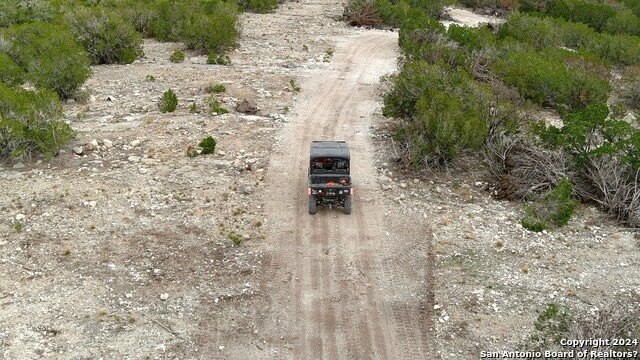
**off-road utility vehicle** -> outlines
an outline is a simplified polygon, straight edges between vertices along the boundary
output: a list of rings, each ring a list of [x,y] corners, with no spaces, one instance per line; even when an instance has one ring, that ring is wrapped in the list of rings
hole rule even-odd
[[[309,205],[309,214],[317,214],[317,206],[338,207],[343,207],[344,214],[351,214],[352,206],[351,200],[352,192],[350,173],[350,157],[348,145],[345,141],[313,141],[311,145],[310,156],[308,185]]]

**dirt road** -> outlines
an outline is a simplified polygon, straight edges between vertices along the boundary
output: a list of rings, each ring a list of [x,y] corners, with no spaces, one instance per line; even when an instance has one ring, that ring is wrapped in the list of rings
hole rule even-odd
[[[385,232],[385,220],[372,155],[374,151],[368,134],[374,112],[379,111],[378,84],[381,76],[394,71],[396,64],[397,33],[381,31],[368,31],[349,37],[337,47],[332,60],[332,68],[312,73],[301,85],[302,92],[293,110],[295,118],[284,130],[284,143],[277,155],[272,157],[267,177],[267,193],[275,194],[267,204],[270,224],[268,244],[271,248],[266,267],[266,292],[271,298],[271,314],[265,324],[265,332],[274,334],[272,341],[283,342],[289,356],[299,359],[354,359],[427,358],[426,318],[419,313],[395,312],[385,298],[388,288],[388,272],[382,262],[386,252],[383,243],[389,240]],[[355,189],[353,214],[345,216],[341,210],[321,208],[316,216],[308,215],[306,184],[309,150],[311,140],[346,140],[350,145],[352,156],[352,174]]]

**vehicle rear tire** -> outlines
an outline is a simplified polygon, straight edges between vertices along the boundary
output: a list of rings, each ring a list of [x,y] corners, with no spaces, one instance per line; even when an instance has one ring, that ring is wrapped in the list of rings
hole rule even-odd
[[[317,198],[314,196],[310,196],[309,199],[309,214],[313,214],[312,215],[317,213]]]
[[[352,210],[352,203],[351,196],[349,196],[345,199],[344,204],[344,214],[351,214]]]

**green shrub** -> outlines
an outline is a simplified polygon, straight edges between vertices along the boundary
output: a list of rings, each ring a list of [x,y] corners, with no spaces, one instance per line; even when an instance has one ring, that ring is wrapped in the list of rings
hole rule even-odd
[[[396,134],[396,138],[406,144],[410,152],[411,163],[418,168],[428,166],[444,166],[456,157],[462,151],[468,149],[479,149],[482,145],[488,129],[479,109],[466,107],[463,103],[463,99],[457,97],[447,92],[436,89],[429,89],[416,103],[416,114],[415,118],[406,122]]]
[[[573,190],[573,185],[564,177],[556,186],[556,187],[526,208],[526,213],[521,223],[526,228],[533,231],[541,231],[551,226],[560,227],[566,225],[573,215],[577,202],[572,198]]]
[[[223,84],[219,84],[221,83],[213,85],[214,84],[207,86],[204,91],[210,94],[213,93],[222,93],[226,91],[226,86]]]
[[[389,0],[376,0],[375,3],[380,17],[383,23],[395,27],[400,27],[409,16],[412,10],[410,5],[405,1],[397,1],[397,2]]]
[[[213,52],[210,52],[207,59],[207,64],[222,65],[231,65],[231,61],[229,57],[225,55],[219,55]]]
[[[193,102],[190,106],[189,111],[191,114],[195,114],[198,113],[197,106],[195,102]]]
[[[549,303],[543,312],[540,313],[534,324],[535,332],[531,339],[536,350],[544,350],[549,349],[552,345],[556,345],[560,344],[561,339],[567,338],[566,335],[569,330],[569,326],[571,319],[567,307],[553,303]]]
[[[220,54],[227,50],[236,46],[238,34],[237,23],[239,12],[235,2],[211,1],[193,2],[185,0],[178,1],[160,0],[155,5],[155,15],[149,23],[148,30],[149,34],[156,37],[162,41],[182,41],[190,49],[205,51],[210,51]]]
[[[507,23],[500,27],[498,36],[501,40],[510,37],[535,46],[538,51],[546,48],[563,46],[569,48],[589,52],[617,64],[628,65],[634,65],[640,63],[640,37],[624,34],[601,34],[584,24],[569,22],[561,19],[545,18],[519,13],[514,13],[508,19]]]
[[[441,66],[428,64],[422,61],[407,63],[400,74],[390,78],[392,83],[392,90],[384,96],[383,114],[388,117],[394,117],[402,119],[396,134],[396,139],[401,142],[408,162],[418,169],[427,166],[444,166],[465,150],[480,149],[487,134],[490,103],[494,97],[490,88],[475,81],[462,69],[449,70]]]
[[[621,2],[637,16],[640,17],[640,0],[622,0]]]
[[[12,60],[26,71],[26,79],[38,87],[54,90],[61,98],[66,98],[72,95],[77,88],[82,85],[90,75],[89,58],[86,52],[75,40],[71,32],[64,27],[45,23],[31,23],[22,25],[16,25],[9,28],[3,33],[10,46],[8,53]]]
[[[50,90],[31,91],[20,89],[11,89],[0,82],[0,159],[12,158],[17,160],[28,159],[35,154],[40,153],[51,157],[75,135],[70,126],[60,120],[62,116],[62,107],[57,95]]]
[[[191,14],[195,9],[191,9],[182,1],[158,0],[151,6],[153,15],[149,21],[146,28],[147,34],[161,41],[170,41],[177,42],[181,39],[182,24]]]
[[[227,235],[227,236],[229,240],[231,240],[234,245],[241,245],[244,241],[244,240],[243,236],[234,232],[232,232]]]
[[[34,22],[48,22],[55,18],[57,12],[53,5],[49,1],[39,0],[26,1],[14,0],[5,0],[0,3],[0,27],[8,27],[12,25]]]
[[[289,83],[291,88],[291,91],[294,92],[300,92],[301,90],[300,86],[296,83],[295,79],[290,79]]]
[[[625,352],[631,354],[640,350],[640,344],[634,341],[640,334],[640,319],[637,308],[633,305],[633,300],[615,299],[602,304],[595,304],[599,310],[593,312],[591,306],[588,310],[571,309],[564,305],[553,303],[547,304],[546,308],[538,316],[534,324],[534,329],[528,341],[523,347],[528,351],[574,351],[589,352],[594,348],[587,344],[578,347],[562,345],[562,340],[582,338],[587,339],[629,339],[630,341],[620,341],[618,345],[609,344],[598,351],[604,351]]]
[[[23,84],[25,80],[26,75],[23,69],[18,65],[4,52],[0,52],[0,82],[5,84],[14,86]]]
[[[439,18],[442,14],[444,7],[445,1],[441,0],[407,0],[408,4],[413,8],[417,9],[425,13],[425,14],[434,18]]]
[[[122,1],[124,5],[116,7],[118,12],[121,15],[123,20],[132,25],[136,31],[147,37],[153,36],[150,29],[150,25],[156,16],[157,16],[154,4],[148,1]]]
[[[448,27],[447,34],[448,36],[459,44],[470,50],[476,50],[485,48],[491,46],[495,46],[496,40],[495,36],[488,27],[481,27],[473,28],[466,26],[460,26],[453,24]]]
[[[608,20],[616,15],[616,10],[610,5],[602,3],[596,3],[579,0],[557,0],[552,2],[547,13],[550,16],[564,19],[575,22],[580,22],[586,24],[599,31],[604,27]]]
[[[198,145],[202,150],[201,154],[213,154],[215,150],[216,142],[216,141],[213,137],[210,136],[204,137]]]
[[[640,37],[623,34],[617,34],[613,35],[603,34],[596,41],[589,44],[590,46],[585,47],[585,50],[595,53],[604,59],[607,59],[617,64],[628,65],[635,65],[640,64]]]
[[[192,49],[213,51],[217,53],[222,53],[236,46],[237,44],[237,38],[239,34],[237,28],[238,14],[238,10],[235,2],[225,2],[219,1],[206,16],[197,13],[193,14],[190,20],[185,27],[184,31],[183,40],[188,47]]]
[[[81,8],[67,15],[66,20],[78,40],[89,54],[92,64],[130,64],[137,58],[143,55],[141,35],[137,32],[132,24],[125,22],[119,13],[108,11],[101,7]]]
[[[175,50],[171,55],[169,59],[171,62],[176,63],[180,63],[184,61],[185,57],[185,55],[183,51],[179,50]]]
[[[421,54],[420,47],[425,44],[431,43],[433,39],[437,39],[439,35],[446,33],[445,27],[436,19],[416,9],[411,9],[406,20],[401,24],[399,35],[399,43],[405,56],[410,59],[415,58],[419,58],[419,54]]]
[[[237,2],[245,11],[249,11],[259,13],[266,13],[270,12],[276,8],[278,4],[278,0],[238,0]]]
[[[640,155],[637,150],[640,145],[640,130],[636,129],[626,121],[610,118],[607,104],[603,102],[591,106],[580,111],[566,115],[563,119],[563,128],[558,128],[551,126],[543,132],[541,137],[547,144],[564,150],[574,158],[578,167],[583,166],[589,158],[593,158],[605,155],[619,157],[626,163],[636,167],[640,166]]]
[[[551,52],[520,52],[510,53],[496,61],[491,68],[504,82],[517,88],[523,97],[542,105],[554,107],[561,111],[567,110],[572,111],[586,107],[592,104],[604,101],[608,98],[610,87],[608,81],[600,78],[589,72],[579,69],[568,69],[563,60],[558,58]]]
[[[498,32],[498,38],[503,39],[507,37],[511,37],[519,41],[533,45],[538,50],[550,47],[556,47],[562,45],[562,41],[561,34],[558,30],[558,26],[550,18],[542,18],[521,13],[513,13],[508,18],[506,23],[501,26]]]
[[[173,112],[177,108],[178,100],[176,95],[174,91],[170,89],[163,93],[163,95],[159,103],[158,104],[160,111],[164,113],[169,112]]]
[[[400,74],[389,77],[392,89],[384,95],[384,100],[383,115],[387,117],[403,118],[408,119],[412,118],[416,114],[415,105],[419,98],[431,87],[444,87],[444,82],[445,70],[439,66],[429,64],[423,61],[408,62],[403,68]]]
[[[207,101],[209,105],[209,112],[215,115],[219,115],[228,113],[228,111],[226,108],[222,107],[220,103],[212,94],[207,100]]]
[[[612,34],[617,34],[640,35],[640,18],[627,9],[622,11],[618,11],[614,16],[608,19],[603,28],[603,31]]]
[[[525,205],[525,217],[521,221],[521,225],[526,229],[535,232],[541,232],[549,227],[547,223],[543,219],[539,219],[534,212],[533,208],[529,205]]]

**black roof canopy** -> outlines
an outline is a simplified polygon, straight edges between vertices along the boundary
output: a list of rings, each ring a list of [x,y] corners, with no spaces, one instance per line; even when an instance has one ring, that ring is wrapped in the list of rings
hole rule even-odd
[[[347,143],[344,141],[313,141],[311,145],[310,156],[311,158],[328,157],[333,157],[349,159],[350,157],[349,149]]]

